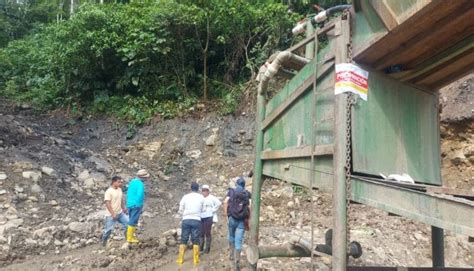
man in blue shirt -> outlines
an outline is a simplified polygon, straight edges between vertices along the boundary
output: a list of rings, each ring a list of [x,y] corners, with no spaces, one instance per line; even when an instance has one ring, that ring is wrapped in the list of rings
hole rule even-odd
[[[232,270],[240,271],[240,260],[242,245],[244,239],[246,219],[247,221],[249,219],[250,211],[250,205],[251,193],[245,189],[245,180],[240,176],[236,182],[236,188],[229,190],[224,201],[224,212],[228,219],[228,237],[230,249],[230,260],[233,261],[234,269]]]
[[[137,173],[137,177],[131,180],[128,186],[127,195],[127,207],[129,214],[129,219],[127,231],[127,243],[138,243],[139,241],[135,236],[136,227],[138,223],[139,218],[141,214],[144,202],[145,194],[145,188],[143,182],[150,178],[150,174],[144,169],[140,169]]]

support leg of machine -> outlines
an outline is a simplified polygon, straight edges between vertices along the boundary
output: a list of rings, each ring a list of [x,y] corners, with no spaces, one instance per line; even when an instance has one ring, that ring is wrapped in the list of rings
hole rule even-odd
[[[432,226],[431,228],[432,250],[432,260],[433,266],[434,268],[439,267],[445,267],[444,256],[444,230],[441,228],[436,227]]]

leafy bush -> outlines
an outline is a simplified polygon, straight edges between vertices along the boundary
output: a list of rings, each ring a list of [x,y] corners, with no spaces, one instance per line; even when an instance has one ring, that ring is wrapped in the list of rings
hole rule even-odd
[[[0,50],[0,94],[18,100],[27,101],[44,108],[55,108],[63,106],[86,109],[98,113],[112,113],[138,124],[147,123],[156,113],[165,117],[173,117],[185,111],[201,97],[217,98],[226,108],[229,113],[236,108],[239,95],[238,84],[255,75],[257,69],[272,51],[280,47],[287,47],[289,30],[295,20],[284,5],[270,3],[254,4],[244,1],[169,1],[105,5],[83,4],[74,16],[68,20],[43,26],[34,33],[23,39],[10,42],[6,48]]]

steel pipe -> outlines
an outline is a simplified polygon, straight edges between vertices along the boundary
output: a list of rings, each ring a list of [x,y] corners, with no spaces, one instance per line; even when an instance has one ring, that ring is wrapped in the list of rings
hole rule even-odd
[[[281,67],[289,67],[295,69],[300,69],[304,66],[309,63],[309,59],[299,56],[288,51],[283,51],[278,53],[274,60],[270,64],[266,63],[267,66],[265,71],[262,76],[259,76],[261,81],[267,81],[271,78],[275,76],[275,75]]]
[[[268,258],[275,257],[310,257],[311,255],[309,252],[302,248],[291,244],[286,244],[282,246],[273,246],[253,247],[249,247],[246,252],[247,254],[247,258],[250,264],[255,265],[257,264],[258,259]]]

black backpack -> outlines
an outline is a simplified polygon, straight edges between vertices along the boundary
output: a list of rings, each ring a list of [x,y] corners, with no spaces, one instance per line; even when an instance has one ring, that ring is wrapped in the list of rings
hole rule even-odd
[[[250,210],[249,209],[249,195],[247,191],[245,190],[237,191],[233,189],[229,191],[230,193],[229,203],[228,208],[228,215],[232,216],[233,218],[241,220],[249,217]]]

